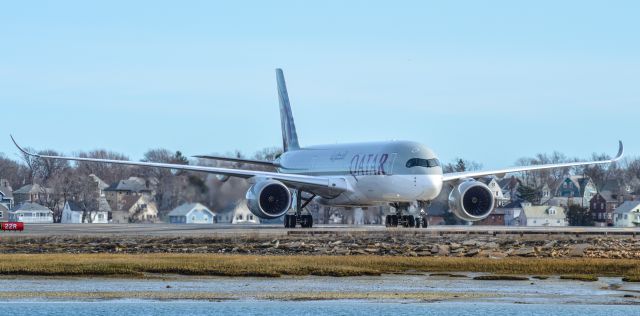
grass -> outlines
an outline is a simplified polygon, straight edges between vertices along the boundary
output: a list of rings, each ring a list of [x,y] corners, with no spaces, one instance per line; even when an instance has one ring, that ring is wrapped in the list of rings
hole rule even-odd
[[[148,273],[192,275],[277,277],[284,275],[354,276],[414,272],[479,272],[506,275],[558,275],[573,276],[580,275],[607,276],[640,275],[640,261],[629,259],[600,259],[578,258],[565,259],[545,258],[507,258],[501,259],[454,257],[419,257],[415,258],[401,257],[361,256],[270,256],[207,254],[1,254],[0,259],[0,275],[76,276],[108,276],[141,277]]]
[[[560,279],[569,280],[576,280],[580,281],[591,282],[598,281],[598,277],[596,275],[584,274],[579,274],[575,275],[564,275],[560,276]]]
[[[535,275],[537,276],[532,276],[533,279],[544,280],[548,279],[549,277],[550,276],[542,275]]]
[[[625,276],[622,280],[625,282],[640,282],[640,275],[628,275],[630,276]]]
[[[517,281],[525,281],[530,279],[527,277],[522,276],[506,275],[485,275],[483,276],[477,276],[472,279],[477,280],[498,280]]]

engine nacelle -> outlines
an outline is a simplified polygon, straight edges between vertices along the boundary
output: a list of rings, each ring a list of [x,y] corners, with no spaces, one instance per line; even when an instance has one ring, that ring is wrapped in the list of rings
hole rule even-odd
[[[272,219],[280,217],[286,213],[290,209],[292,201],[291,191],[281,182],[274,180],[263,180],[252,185],[246,194],[247,205],[249,209],[254,215],[264,219]]]
[[[484,183],[473,180],[467,180],[454,187],[454,188],[449,195],[448,203],[451,211],[459,218],[468,221],[478,221],[487,217],[493,210],[495,206],[495,199],[491,190]]]

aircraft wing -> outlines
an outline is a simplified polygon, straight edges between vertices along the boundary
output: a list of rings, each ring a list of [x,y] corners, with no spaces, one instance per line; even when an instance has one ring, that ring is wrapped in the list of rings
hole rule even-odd
[[[554,164],[537,165],[513,167],[498,170],[478,171],[462,172],[448,173],[443,175],[443,181],[453,181],[468,178],[476,178],[485,176],[519,172],[540,170],[558,168],[571,167],[587,165],[603,164],[615,162],[622,158],[624,150],[623,143],[619,140],[619,149],[617,154],[613,159],[605,160],[581,162],[577,162]]]
[[[196,155],[192,157],[198,158],[214,160],[234,162],[250,164],[266,166],[271,167],[278,167],[277,163],[271,161],[257,160],[246,159],[220,156],[206,155]]]
[[[17,148],[23,153],[30,156],[39,158],[91,162],[117,164],[124,165],[148,167],[201,172],[249,179],[254,177],[259,178],[267,178],[281,181],[288,186],[295,188],[306,189],[311,191],[318,190],[336,192],[350,191],[350,189],[346,181],[340,181],[340,179],[302,175],[286,174],[275,172],[259,171],[240,169],[199,166],[149,162],[142,162],[93,158],[73,157],[56,156],[42,155],[29,152],[17,144],[12,135],[11,138]]]

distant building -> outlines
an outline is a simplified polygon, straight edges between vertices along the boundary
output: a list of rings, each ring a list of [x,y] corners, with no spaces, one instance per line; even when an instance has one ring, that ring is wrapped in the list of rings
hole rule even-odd
[[[246,201],[243,200],[238,203],[236,207],[233,211],[232,224],[260,224],[260,219],[251,212],[246,205]]]
[[[103,204],[98,209],[90,210],[84,210],[82,206],[78,203],[73,201],[67,201],[65,204],[62,212],[61,223],[88,223],[101,224],[108,223],[108,212],[109,207],[106,202],[106,200],[102,197],[103,202],[98,204]]]
[[[529,203],[522,203],[522,213],[520,217],[520,226],[567,226],[565,211],[564,207],[552,206],[534,206]]]
[[[614,226],[619,227],[640,227],[640,201],[626,201],[614,210]]]
[[[150,197],[154,195],[153,187],[150,181],[137,177],[130,177],[129,179],[116,182],[107,187],[102,190],[112,210],[116,210],[121,209],[124,205],[124,197],[129,196],[140,196],[144,195]]]
[[[613,202],[605,197],[602,193],[597,193],[590,201],[589,209],[593,215],[595,226],[604,227],[609,226],[613,226],[613,213],[618,204],[615,200]]]
[[[587,177],[576,176],[572,176],[564,179],[559,185],[556,191],[556,197],[567,198],[567,206],[575,204],[584,207],[589,207],[589,202],[597,193],[597,189],[591,179]]]
[[[480,221],[474,222],[474,225],[501,226],[505,226],[505,209],[501,208],[495,208],[490,214],[490,215]]]
[[[505,197],[503,191],[495,177],[485,177],[478,180],[480,181],[486,185],[490,189],[495,200],[495,205],[498,207],[505,205],[510,202],[510,199]]]
[[[10,184],[9,183],[6,179],[0,179],[0,205],[2,205],[7,209],[12,209],[14,205],[14,202],[13,191]]]
[[[213,224],[215,220],[215,214],[208,208],[202,204],[198,203],[186,203],[179,206],[174,209],[167,215],[169,219],[169,223],[176,224]]]
[[[12,221],[28,223],[53,223],[53,212],[46,207],[36,203],[28,202],[24,202],[16,207],[15,209],[9,212],[9,221]]]
[[[15,204],[21,204],[25,202],[31,202],[36,203],[40,201],[46,201],[50,200],[53,193],[52,189],[44,187],[38,184],[29,184],[24,186],[13,192],[14,200]]]
[[[1,204],[0,205],[0,222],[10,221],[9,220],[9,210],[5,205]]]
[[[150,223],[158,221],[158,210],[154,201],[148,195],[127,195],[119,197],[118,209],[112,209],[112,223]]]
[[[502,190],[504,199],[512,202],[518,200],[518,196],[517,191],[522,182],[520,179],[514,176],[509,176],[511,177],[507,177],[497,180],[498,184]]]

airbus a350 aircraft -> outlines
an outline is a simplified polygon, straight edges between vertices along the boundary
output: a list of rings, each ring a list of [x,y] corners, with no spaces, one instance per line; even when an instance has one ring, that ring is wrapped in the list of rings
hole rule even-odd
[[[387,226],[426,227],[426,216],[416,217],[406,214],[410,203],[417,202],[423,207],[438,196],[445,184],[454,187],[449,196],[450,210],[459,218],[469,221],[477,221],[486,218],[495,207],[495,200],[489,188],[477,179],[484,176],[545,169],[609,163],[619,160],[623,154],[623,144],[619,141],[619,150],[615,158],[608,160],[525,166],[483,171],[444,173],[437,157],[433,151],[420,143],[407,141],[393,141],[300,147],[282,70],[276,68],[276,74],[284,152],[274,161],[261,161],[213,156],[195,156],[201,158],[238,162],[275,167],[278,172],[269,172],[240,169],[88,158],[41,155],[27,152],[12,139],[17,147],[25,154],[46,159],[57,159],[151,167],[211,173],[218,175],[222,182],[229,177],[238,177],[248,179],[252,185],[246,194],[247,203],[251,212],[260,218],[271,219],[285,216],[285,227],[312,227],[312,216],[303,210],[313,199],[323,205],[360,207],[384,204],[391,204],[397,211],[386,217]]]

